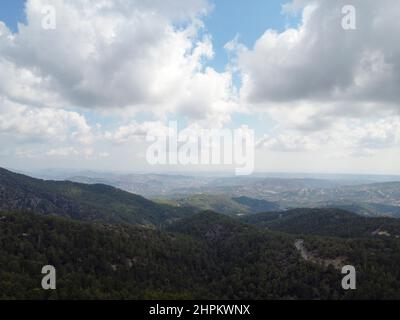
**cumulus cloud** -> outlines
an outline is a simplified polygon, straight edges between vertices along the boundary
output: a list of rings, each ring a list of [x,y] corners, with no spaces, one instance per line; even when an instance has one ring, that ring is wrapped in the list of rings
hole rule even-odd
[[[93,139],[92,130],[86,121],[85,117],[76,112],[59,109],[45,108],[33,108],[8,101],[0,98],[0,134],[3,136],[9,136],[14,139],[24,142],[67,141],[83,144],[90,144]]]
[[[121,126],[114,131],[115,132],[106,131],[104,135],[105,140],[120,144],[132,141],[144,141],[147,135],[151,133],[156,136],[166,136],[168,133],[168,126],[158,121],[151,121],[147,122],[139,123],[136,122],[126,125]]]
[[[174,112],[190,117],[203,118],[230,113],[236,105],[230,73],[218,73],[214,69],[205,67],[205,63],[213,57],[213,48],[209,36],[203,32],[203,25],[200,19],[211,8],[206,0],[180,0],[166,1],[88,0],[78,1],[70,0],[57,0],[49,2],[45,0],[29,0],[26,5],[27,25],[19,25],[19,31],[13,35],[3,23],[0,27],[0,67],[3,83],[0,87],[0,93],[15,101],[20,101],[60,108],[76,107],[107,110],[128,109],[134,112],[151,112],[160,118]],[[56,10],[56,30],[46,30],[42,28],[43,6],[52,4]]]
[[[243,85],[241,89],[241,97],[246,104],[258,110],[268,110],[274,118],[284,124],[307,130],[318,130],[329,125],[338,118],[379,117],[398,113],[400,100],[400,43],[397,39],[397,30],[400,30],[400,7],[392,0],[376,1],[372,0],[358,1],[351,0],[328,1],[318,0],[308,1],[296,0],[285,6],[283,11],[291,13],[301,11],[302,20],[298,28],[291,28],[280,33],[273,30],[267,30],[251,49],[239,47],[237,62],[243,78]],[[346,5],[353,5],[356,10],[356,30],[345,30],[342,26],[343,13],[342,8]]]
[[[180,118],[190,122],[211,122],[215,125],[226,123],[237,106],[237,96],[230,71],[220,72],[206,65],[214,56],[211,36],[205,32],[202,19],[212,8],[207,0],[173,0],[168,2],[160,0],[84,0],[79,2],[72,0],[28,0],[25,7],[26,24],[19,24],[17,32],[13,32],[0,20],[0,138],[5,149],[20,158],[55,157],[89,157],[106,158],[110,153],[102,151],[104,147],[112,148],[111,144],[143,141],[148,132],[165,132],[168,118]],[[43,29],[44,8],[49,5],[54,6],[56,15],[56,29]],[[106,120],[107,126],[90,127],[90,120],[98,117]],[[137,113],[144,114],[147,120],[140,122],[134,119]]]
[[[46,152],[46,155],[51,156],[64,156],[62,157],[73,155],[78,155],[79,153],[79,152],[76,148],[70,147],[66,147],[62,148],[52,149]]]
[[[316,151],[322,152],[327,151],[332,156],[342,155],[359,156],[371,156],[384,149],[400,148],[400,117],[390,117],[372,121],[350,120],[339,120],[331,127],[327,129],[318,131],[301,132],[297,130],[278,130],[272,134],[267,134],[262,138],[257,141],[257,147],[279,152],[293,152]]]
[[[280,133],[274,136],[266,134],[263,138],[257,141],[256,146],[258,148],[266,148],[270,150],[281,152],[294,152],[309,151],[314,149],[317,147],[316,142],[312,137],[301,135],[295,132],[286,132],[284,133]]]
[[[65,147],[61,147],[59,148],[51,149],[46,152],[46,156],[55,157],[64,157],[79,156],[83,156],[88,159],[99,159],[106,158],[110,156],[110,154],[106,152],[97,152],[92,148],[85,148]]]

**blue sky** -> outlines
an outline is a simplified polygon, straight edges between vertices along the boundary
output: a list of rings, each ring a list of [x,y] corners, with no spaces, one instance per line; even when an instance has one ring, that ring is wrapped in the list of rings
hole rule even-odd
[[[295,18],[289,20],[287,16],[281,14],[282,5],[288,2],[287,0],[272,0],[267,1],[263,0],[254,0],[250,1],[246,0],[213,0],[214,10],[205,20],[207,30],[212,34],[216,53],[215,60],[213,66],[221,72],[226,64],[227,58],[224,48],[225,44],[238,36],[241,43],[248,47],[252,47],[258,38],[268,29],[274,29],[280,32],[284,30],[287,25],[292,25],[298,22]]]
[[[24,8],[25,0],[2,0],[0,3],[0,20],[6,23],[8,27],[14,31],[18,30],[17,29],[17,23],[20,21],[24,21]]]

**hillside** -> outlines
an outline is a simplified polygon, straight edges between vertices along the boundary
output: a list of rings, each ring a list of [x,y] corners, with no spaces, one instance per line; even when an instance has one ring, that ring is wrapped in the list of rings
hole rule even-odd
[[[320,209],[296,209],[283,212],[275,212],[258,214],[241,218],[242,222],[264,228],[294,234],[300,234],[345,237],[369,237],[373,236],[400,237],[400,220],[392,218],[374,217],[363,217],[353,213],[339,209],[326,208]]]
[[[208,210],[228,215],[244,215],[265,212],[279,209],[279,205],[275,203],[263,200],[254,199],[247,197],[232,197],[220,194],[199,194],[181,198],[164,200],[159,200],[163,203],[181,207],[189,207],[196,211],[208,211]]]
[[[148,229],[134,226],[108,225],[83,222],[56,217],[50,217],[32,214],[2,213],[0,219],[0,299],[146,299],[161,298],[178,299],[191,298],[201,291],[203,275],[202,270],[207,270],[207,260],[200,244],[186,237],[173,236]],[[50,264],[57,268],[57,290],[51,292],[40,290],[41,267]]]
[[[63,218],[31,214],[7,213],[0,214],[0,299],[197,299],[365,299],[369,298],[390,299],[400,299],[400,276],[398,266],[400,262],[399,239],[347,239],[304,236],[304,246],[313,256],[313,260],[305,261],[295,247],[296,237],[290,235],[268,231],[245,225],[233,219],[210,212],[198,214],[170,226],[168,231],[158,231],[136,226],[108,225],[75,221]],[[356,291],[346,292],[340,288],[342,274],[338,270],[321,262],[334,260],[357,266],[358,287]],[[49,263],[57,268],[57,291],[45,291],[40,289],[41,267]]]
[[[352,201],[346,200],[348,201],[335,201],[316,203],[315,206],[319,208],[325,207],[336,208],[356,213],[362,216],[371,217],[387,217],[400,218],[400,206],[389,205],[382,203],[368,203],[370,202],[359,203]]]
[[[56,181],[46,181],[11,172],[0,168],[0,211],[32,212],[49,215],[57,215],[85,221],[100,220],[111,223],[124,223],[154,225],[171,221],[181,217],[190,212],[187,208],[178,208],[167,205],[158,204],[136,195],[108,186],[99,184],[87,185],[79,183]]]

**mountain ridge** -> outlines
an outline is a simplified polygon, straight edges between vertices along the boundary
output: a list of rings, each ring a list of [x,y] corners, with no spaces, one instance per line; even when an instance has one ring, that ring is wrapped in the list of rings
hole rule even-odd
[[[347,238],[382,236],[400,238],[400,220],[395,218],[385,217],[364,217],[352,212],[335,208],[305,208],[301,209],[294,209],[286,211],[264,213],[256,214],[251,216],[241,217],[238,221],[263,228],[293,234],[303,234],[325,236],[333,236]]]
[[[0,211],[12,211],[33,212],[48,215],[58,215],[80,220],[101,220],[111,223],[128,223],[135,224],[156,225],[169,222],[179,218],[190,212],[189,208],[179,208],[163,204],[155,203],[141,196],[129,193],[107,185],[101,184],[88,185],[67,181],[50,181],[33,178],[0,168]]]

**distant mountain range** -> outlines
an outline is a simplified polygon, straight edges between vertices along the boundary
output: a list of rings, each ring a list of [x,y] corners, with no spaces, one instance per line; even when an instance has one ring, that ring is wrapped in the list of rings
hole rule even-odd
[[[66,180],[80,183],[91,184],[106,184],[135,194],[139,194],[148,198],[164,196],[168,196],[172,194],[178,193],[184,190],[191,190],[198,189],[205,186],[213,180],[212,178],[204,177],[194,177],[179,175],[146,174],[117,174],[107,173],[85,172],[80,172],[73,175],[68,174],[62,175],[55,175],[61,180]]]
[[[283,206],[288,207],[313,206],[327,203],[381,204],[391,206],[400,207],[400,182],[395,182],[377,183],[357,185],[342,185],[338,182],[321,180],[289,179],[269,179],[269,178],[246,185],[235,185],[209,188],[208,193],[217,194],[226,194],[232,196],[245,196],[279,203]]]
[[[156,200],[154,206],[163,205],[166,210],[177,210],[180,217],[182,207],[191,211],[211,210],[229,215],[258,213],[265,211],[272,211],[303,207],[314,208],[333,207],[357,213],[366,216],[379,216],[400,217],[400,182],[395,181],[363,184],[357,184],[361,179],[348,179],[344,180],[301,178],[228,177],[194,177],[177,175],[139,174],[125,175],[88,172],[81,172],[82,176],[71,177],[70,180],[82,185],[86,184],[95,185],[91,190],[99,189],[99,185],[106,185],[132,193]],[[59,180],[58,186],[63,184],[66,189],[70,188],[74,184]],[[151,223],[162,219],[154,217]],[[52,185],[58,185],[54,180]],[[85,185],[85,189],[91,188]],[[136,201],[140,199],[136,195]]]
[[[102,173],[87,171],[71,175],[71,173],[49,173],[48,176],[53,176],[61,180],[63,175],[70,181],[86,184],[100,184],[107,185],[154,200],[158,203],[169,204],[173,206],[191,208],[196,211],[211,210],[228,214],[245,214],[304,207],[312,208],[333,207],[357,213],[366,216],[381,216],[400,217],[400,182],[396,182],[394,176],[341,176],[323,175],[318,179],[309,177],[303,178],[292,175],[285,175],[278,177],[267,177],[260,175],[245,177],[226,177],[192,176],[157,174],[126,174]],[[242,203],[236,199],[246,199],[247,203]]]

